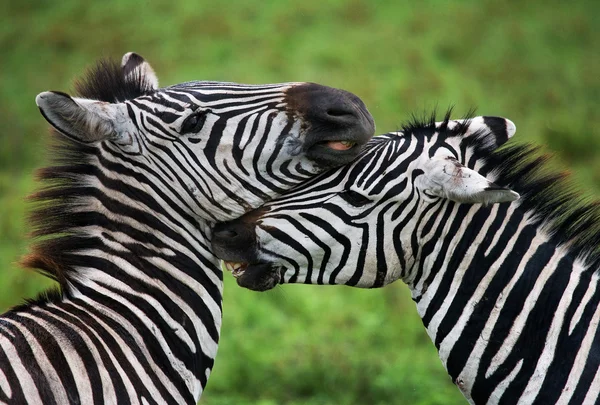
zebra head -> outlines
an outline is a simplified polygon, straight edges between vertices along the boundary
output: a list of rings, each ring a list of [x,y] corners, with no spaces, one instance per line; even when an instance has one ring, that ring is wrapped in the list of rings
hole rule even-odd
[[[485,167],[485,158],[515,133],[515,125],[507,119],[495,117],[479,117],[462,120],[449,120],[449,112],[443,122],[418,122],[414,120],[400,132],[390,133],[373,138],[359,158],[349,165],[328,172],[236,220],[216,225],[212,241],[214,252],[226,262],[226,266],[235,275],[240,286],[257,290],[267,290],[279,283],[343,284],[361,287],[379,287],[406,276],[421,254],[425,237],[433,228],[444,226],[429,219],[450,203],[491,204],[516,200],[520,196],[509,189],[497,186],[485,177],[494,178],[494,173]]]
[[[374,132],[373,120],[362,101],[352,93],[311,83],[294,83],[259,85],[196,81],[160,88],[154,71],[144,59],[135,53],[127,53],[119,66],[105,60],[91,71],[86,80],[77,85],[80,97],[73,97],[61,92],[43,92],[37,96],[36,102],[42,114],[53,127],[87,152],[95,167],[112,167],[103,171],[107,173],[118,169],[125,178],[141,180],[133,188],[149,195],[154,200],[171,200],[189,217],[210,221],[232,219],[324,170],[347,163],[354,159]]]

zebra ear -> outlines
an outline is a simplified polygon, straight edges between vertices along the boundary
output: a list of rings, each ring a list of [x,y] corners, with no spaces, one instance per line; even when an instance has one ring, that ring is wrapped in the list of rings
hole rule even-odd
[[[121,66],[126,80],[131,80],[136,81],[143,80],[150,88],[155,90],[158,89],[159,85],[158,79],[153,69],[147,61],[137,53],[129,52],[122,57]]]
[[[113,140],[119,143],[123,130],[117,130],[117,126],[125,126],[127,119],[123,111],[120,111],[120,105],[85,99],[73,98],[62,92],[42,92],[36,98],[36,103],[45,119],[57,130],[73,140],[87,144],[99,142],[105,140]]]
[[[477,203],[488,204],[514,201],[519,198],[519,194],[507,188],[501,187],[489,181],[483,176],[477,172],[462,165],[454,157],[433,157],[428,161],[423,178],[424,184],[422,184],[425,192],[460,203]]]
[[[466,120],[455,120],[448,123],[449,128],[455,125],[464,125],[468,124],[463,136],[463,140],[480,150],[480,151],[489,153],[495,150],[509,140],[516,133],[516,125],[510,120],[502,117],[488,116],[479,116]]]

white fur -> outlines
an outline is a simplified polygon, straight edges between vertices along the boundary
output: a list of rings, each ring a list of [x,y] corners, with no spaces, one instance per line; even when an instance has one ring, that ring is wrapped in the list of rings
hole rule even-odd
[[[477,203],[488,204],[513,201],[519,198],[519,194],[511,190],[504,188],[500,188],[475,171],[462,165],[455,158],[448,156],[434,156],[425,163],[424,168],[425,174],[421,177],[420,184],[423,189],[431,194],[454,201],[464,203]]]

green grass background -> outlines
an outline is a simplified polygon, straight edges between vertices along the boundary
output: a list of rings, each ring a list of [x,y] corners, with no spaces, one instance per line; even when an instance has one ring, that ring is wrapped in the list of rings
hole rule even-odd
[[[49,282],[31,271],[18,270],[15,262],[27,249],[24,197],[34,189],[33,170],[47,163],[47,128],[35,105],[34,96],[44,90],[71,90],[72,79],[100,56],[120,57],[126,51],[137,51],[152,63],[163,85],[198,79],[261,83],[292,81],[312,81],[353,91],[365,101],[376,120],[379,133],[396,130],[411,114],[454,105],[457,116],[476,106],[480,114],[505,116],[515,121],[519,140],[534,142],[555,153],[561,165],[573,172],[578,185],[597,197],[600,193],[600,1],[427,1],[415,2],[354,0],[348,1],[152,1],[0,0],[0,190],[0,309],[8,308],[48,286]],[[286,286],[261,294],[239,289],[228,273],[226,277],[222,338],[215,367],[202,404],[417,404],[424,405],[465,403],[443,369],[417,315],[405,287],[399,283],[380,290],[359,290],[342,287]]]

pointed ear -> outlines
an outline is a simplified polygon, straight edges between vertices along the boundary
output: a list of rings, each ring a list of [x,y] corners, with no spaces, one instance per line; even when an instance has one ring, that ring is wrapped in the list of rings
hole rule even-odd
[[[478,116],[471,119],[463,120],[454,120],[449,122],[448,125],[451,128],[456,125],[461,125],[466,126],[464,129],[463,142],[468,146],[472,146],[476,148],[481,152],[490,153],[508,141],[516,133],[516,125],[510,120],[502,117],[486,116]]]
[[[108,140],[118,140],[121,132],[116,129],[117,123],[124,124],[123,112],[118,110],[120,105],[84,99],[72,98],[67,94],[59,92],[42,92],[36,98],[36,103],[45,119],[55,128],[64,135],[76,141],[88,144]]]
[[[446,198],[453,201],[463,203],[477,203],[488,204],[514,201],[519,198],[519,194],[507,188],[500,187],[489,181],[484,177],[475,171],[464,166],[452,157],[433,157],[427,162],[421,185],[425,192],[439,197]]]
[[[158,89],[159,85],[158,79],[153,69],[147,61],[142,57],[140,55],[133,52],[128,52],[122,57],[121,66],[126,80],[132,79],[137,81],[141,79],[150,87],[155,90]]]

